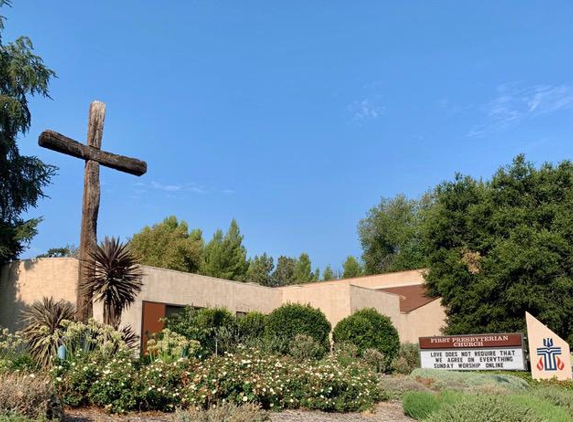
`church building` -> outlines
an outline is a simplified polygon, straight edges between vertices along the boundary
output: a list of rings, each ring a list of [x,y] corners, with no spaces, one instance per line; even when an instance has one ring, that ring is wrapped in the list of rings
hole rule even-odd
[[[278,287],[267,287],[247,282],[238,282],[154,267],[142,266],[144,274],[142,289],[136,300],[122,315],[122,325],[130,325],[140,337],[142,333],[160,331],[163,326],[160,319],[177,312],[184,306],[203,307],[224,307],[239,316],[251,311],[268,313],[285,303],[297,303],[308,304],[323,311],[333,327],[342,319],[363,308],[374,308],[391,319],[399,334],[401,342],[418,343],[418,337],[440,335],[445,322],[445,314],[438,298],[427,297],[422,270],[405,271],[340,280],[324,281]],[[4,266],[0,273],[0,326],[15,330],[22,329],[21,311],[43,297],[52,297],[56,300],[63,299],[75,304],[79,262],[74,258],[44,258],[18,261]],[[102,320],[102,308],[96,303],[94,307],[94,318]]]

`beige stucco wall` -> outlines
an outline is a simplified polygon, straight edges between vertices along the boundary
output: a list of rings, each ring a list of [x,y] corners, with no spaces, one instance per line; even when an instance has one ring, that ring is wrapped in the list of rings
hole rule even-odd
[[[0,326],[9,328],[11,330],[17,330],[22,328],[20,313],[35,301],[40,300],[44,297],[52,297],[56,300],[64,299],[75,305],[76,297],[76,285],[78,274],[78,260],[71,258],[49,258],[17,261],[4,266],[0,271]]]
[[[332,282],[325,282],[322,284],[298,285],[275,288],[282,293],[282,303],[295,303],[308,304],[323,311],[333,328],[340,320],[349,315],[351,311],[350,288],[348,284]]]
[[[446,323],[446,317],[445,310],[441,305],[441,300],[437,299],[429,303],[408,313],[401,313],[401,322],[403,338],[401,334],[401,342],[418,343],[419,337],[440,335]]]
[[[400,310],[400,296],[395,294],[386,292],[372,290],[362,287],[350,285],[350,297],[351,301],[350,314],[364,308],[373,308],[382,314],[388,316],[391,320],[393,324],[398,331],[401,341],[403,336],[403,328]]]
[[[152,267],[143,266],[144,277],[142,290],[134,303],[122,314],[122,325],[131,325],[135,332],[140,336],[143,301],[149,301],[160,302],[175,305],[191,305],[201,307],[224,307],[233,312],[245,312],[256,310],[265,313],[269,313],[281,304],[281,293],[275,289],[254,284],[230,281],[205,276]],[[101,306],[94,306],[94,317],[101,319]]]
[[[407,314],[399,312],[399,296],[391,293],[369,290],[374,288],[406,285],[424,281],[420,270],[336,281],[270,288],[254,284],[237,282],[170,270],[144,266],[143,289],[133,305],[125,311],[122,320],[123,324],[131,325],[138,334],[141,332],[142,301],[153,301],[176,305],[212,306],[225,307],[233,312],[247,312],[254,309],[267,314],[284,303],[309,303],[323,311],[333,327],[342,319],[359,309],[371,307],[390,317],[398,330],[402,341],[416,342],[419,336],[438,335],[445,322],[445,315],[438,299]],[[73,258],[50,258],[20,261],[4,266],[0,273],[0,325],[14,330],[22,328],[19,317],[22,310],[44,296],[67,300],[75,305],[75,293],[78,271],[78,261]],[[95,304],[94,317],[101,320],[101,305]]]
[[[414,270],[397,272],[353,278],[344,280],[344,281],[356,286],[360,286],[372,289],[403,286],[424,283],[424,277],[423,279],[424,269]]]

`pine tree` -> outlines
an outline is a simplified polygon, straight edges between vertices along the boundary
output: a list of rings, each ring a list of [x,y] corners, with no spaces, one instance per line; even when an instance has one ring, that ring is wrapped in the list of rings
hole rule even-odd
[[[241,281],[245,280],[248,268],[248,263],[246,257],[247,253],[246,248],[242,245],[243,237],[240,232],[237,222],[233,219],[227,233],[223,236],[222,230],[217,230],[212,239],[205,247],[204,254],[203,263],[201,272],[206,275],[225,279]]]
[[[284,256],[279,256],[275,270],[272,275],[272,286],[279,286],[288,285],[296,283],[295,272],[296,260],[292,258]]]
[[[274,266],[273,258],[269,256],[265,253],[260,256],[256,256],[249,261],[249,266],[245,280],[249,282],[257,283],[264,286],[272,286],[272,273]]]
[[[296,262],[295,267],[294,273],[295,283],[304,283],[308,282],[313,281],[314,277],[312,270],[311,261],[309,255],[306,253],[302,253]]]
[[[0,34],[0,265],[18,257],[36,233],[40,218],[24,219],[20,216],[36,206],[38,201],[45,196],[43,190],[49,183],[56,170],[54,166],[47,165],[35,157],[21,155],[16,141],[19,135],[25,134],[29,130],[31,123],[31,113],[29,107],[29,97],[37,95],[49,97],[48,87],[51,78],[55,76],[54,72],[45,66],[41,58],[33,53],[32,43],[28,37],[20,37],[11,43],[4,44]],[[0,31],[4,30],[4,18],[0,16]],[[11,4],[5,0],[0,0],[0,6]]]
[[[323,281],[328,281],[336,279],[335,276],[335,275],[330,265],[329,266],[328,264],[323,273]]]
[[[348,256],[346,260],[343,265],[343,273],[342,278],[347,279],[345,278],[350,278],[362,276],[364,273],[362,266],[356,258],[352,256]]]

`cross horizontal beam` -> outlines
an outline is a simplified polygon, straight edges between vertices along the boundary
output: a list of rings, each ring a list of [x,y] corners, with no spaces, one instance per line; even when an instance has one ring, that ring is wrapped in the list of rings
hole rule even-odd
[[[47,130],[41,133],[38,141],[39,145],[45,148],[72,156],[86,160],[92,160],[97,162],[104,166],[138,176],[145,174],[147,170],[147,164],[143,161],[136,159],[103,151],[80,143],[57,132],[51,130]]]

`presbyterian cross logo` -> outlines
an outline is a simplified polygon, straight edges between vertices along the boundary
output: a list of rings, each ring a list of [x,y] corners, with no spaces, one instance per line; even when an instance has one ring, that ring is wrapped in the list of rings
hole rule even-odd
[[[555,346],[552,338],[543,338],[543,347],[537,348],[537,355],[540,356],[539,360],[536,366],[539,370],[552,371],[563,370],[565,366],[563,362],[559,357],[562,353],[561,347]]]

